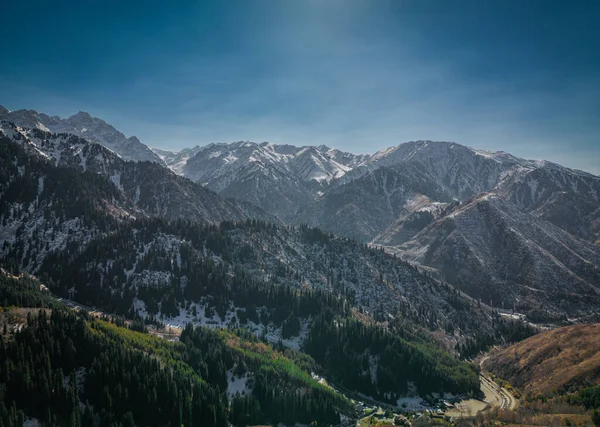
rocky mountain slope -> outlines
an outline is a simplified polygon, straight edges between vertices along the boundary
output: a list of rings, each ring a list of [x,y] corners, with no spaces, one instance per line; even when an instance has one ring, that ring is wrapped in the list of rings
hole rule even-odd
[[[537,162],[532,166],[519,168],[506,176],[497,186],[495,191],[520,208],[534,216],[550,222],[574,235],[600,244],[600,177],[566,168],[559,165],[547,162]]]
[[[103,120],[92,116],[85,112],[80,112],[68,118],[64,119],[57,116],[51,116],[31,110],[11,111],[0,105],[0,120],[10,121],[21,127],[32,129],[37,129],[53,133],[68,133],[102,145],[115,153],[124,160],[141,161],[149,161],[164,165],[160,157],[152,151],[135,136],[127,138],[125,135]]]
[[[455,206],[460,202],[454,201],[449,203],[443,202],[435,202],[425,196],[416,196],[410,200],[405,211],[399,214],[390,225],[373,238],[372,243],[378,245],[385,247],[396,247],[409,240],[421,231],[427,226],[442,216],[448,210]]]
[[[600,303],[600,249],[590,242],[579,239],[548,222],[539,219],[521,210],[512,203],[493,193],[486,193],[445,211],[443,215],[406,242],[397,247],[397,251],[403,258],[436,269],[446,279],[474,297],[493,302],[494,306],[517,307],[521,311],[543,310],[551,314],[579,315],[595,311]]]
[[[333,179],[344,175],[360,157],[324,147],[298,147],[265,143],[260,144],[242,141],[231,144],[212,144],[201,148],[165,156],[170,168],[194,181],[202,184],[224,196],[231,197],[253,203],[283,218],[289,218],[298,207],[310,202],[319,189]]]
[[[402,167],[381,167],[345,184],[332,188],[313,202],[299,208],[292,220],[298,223],[306,223],[363,242],[368,241],[383,231],[398,218],[435,203],[444,204],[451,202],[452,198],[449,193],[428,176],[412,166]]]
[[[152,151],[159,156],[162,161],[167,165],[167,167],[179,175],[183,175],[183,169],[189,159],[203,148],[196,146],[191,148],[186,148],[177,152],[168,151],[156,148],[151,148]]]
[[[430,212],[438,211],[440,205],[453,200],[464,201],[483,192],[493,191],[534,216],[548,221],[577,236],[594,242],[600,238],[599,177],[546,162],[521,159],[504,152],[491,152],[474,149],[450,142],[415,141],[401,144],[370,155],[355,155],[324,147],[295,147],[263,143],[241,142],[229,144],[213,144],[163,156],[174,171],[202,183],[222,195],[249,201],[288,221],[303,222],[367,242],[375,239],[378,243],[397,244],[413,236],[415,223],[425,221],[424,209]],[[389,195],[372,173],[384,175],[380,168],[388,168],[403,176],[401,184],[407,187],[391,197],[396,198],[396,208],[389,208]],[[414,189],[415,181],[419,182],[420,192]],[[367,196],[368,203],[358,203]],[[398,209],[398,203],[406,208]]]

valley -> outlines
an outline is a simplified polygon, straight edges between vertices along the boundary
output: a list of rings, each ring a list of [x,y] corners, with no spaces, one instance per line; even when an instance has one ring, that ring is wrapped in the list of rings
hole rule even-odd
[[[600,427],[600,55],[600,1],[345,0],[61,1],[27,0],[2,3],[0,74],[0,427]]]

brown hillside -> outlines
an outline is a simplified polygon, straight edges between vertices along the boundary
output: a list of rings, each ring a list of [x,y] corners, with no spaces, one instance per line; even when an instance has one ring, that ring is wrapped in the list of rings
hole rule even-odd
[[[493,354],[485,363],[485,367],[524,392],[524,395],[549,395],[554,393],[567,391],[571,388],[600,384],[600,324],[593,324],[564,327],[539,334]]]

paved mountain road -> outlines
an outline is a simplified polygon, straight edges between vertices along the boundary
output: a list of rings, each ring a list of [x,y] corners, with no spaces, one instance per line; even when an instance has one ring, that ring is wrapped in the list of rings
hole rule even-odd
[[[446,415],[458,418],[467,418],[475,416],[479,412],[484,411],[490,408],[496,408],[513,410],[517,405],[517,399],[509,392],[491,379],[483,367],[483,364],[488,357],[484,357],[480,362],[481,373],[480,376],[481,390],[485,396],[483,400],[477,399],[471,399],[462,401],[457,403],[454,408],[446,411]]]
[[[485,356],[480,360],[479,365],[482,373],[480,377],[482,381],[486,382],[499,399],[501,403],[499,407],[502,409],[507,409],[511,410],[516,408],[517,404],[517,400],[509,391],[502,387],[491,379],[488,375],[484,368],[485,361],[489,359],[489,356]]]

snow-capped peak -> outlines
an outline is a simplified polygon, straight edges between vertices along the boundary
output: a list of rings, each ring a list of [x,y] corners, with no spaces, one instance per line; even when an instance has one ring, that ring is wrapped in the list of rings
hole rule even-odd
[[[288,174],[303,182],[318,181],[329,181],[344,175],[351,168],[337,161],[331,154],[331,148],[324,146],[317,147],[311,146],[298,147],[290,145],[279,145],[268,142],[257,143],[248,141],[240,141],[229,144],[221,143],[213,143],[199,149],[187,159],[185,167],[169,165],[174,171],[183,174],[193,180],[205,183],[210,180],[218,180],[221,175],[230,179],[236,170],[242,169],[251,164],[255,164],[262,169],[272,169],[279,173]]]
[[[92,116],[86,112],[80,111],[66,119],[62,119],[57,116],[51,116],[31,110],[10,111],[2,106],[0,110],[0,120],[7,120],[25,128],[32,129],[36,128],[47,132],[72,134],[100,144],[111,150],[125,160],[140,161],[149,161],[164,164],[162,160],[135,136],[128,137],[101,119]]]

